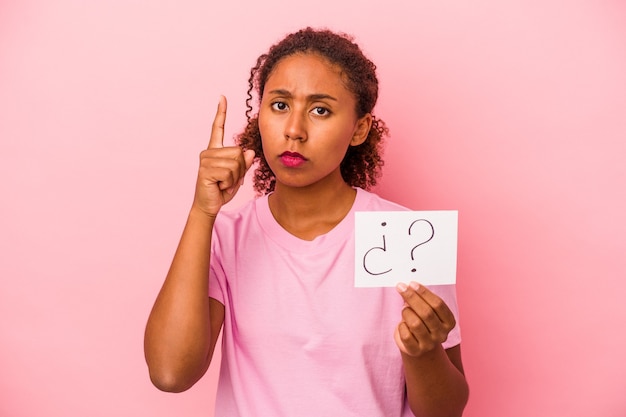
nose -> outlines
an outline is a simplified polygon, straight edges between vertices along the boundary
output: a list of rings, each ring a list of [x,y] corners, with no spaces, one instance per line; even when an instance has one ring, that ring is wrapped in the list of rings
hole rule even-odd
[[[306,116],[296,111],[291,111],[286,121],[285,130],[284,134],[286,139],[291,140],[297,140],[302,142],[307,140],[307,135],[306,122],[307,124]]]

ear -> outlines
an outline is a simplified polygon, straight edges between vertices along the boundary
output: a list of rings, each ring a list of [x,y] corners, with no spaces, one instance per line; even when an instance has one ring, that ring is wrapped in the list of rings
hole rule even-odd
[[[372,123],[372,116],[369,112],[362,117],[357,120],[355,131],[353,135],[352,139],[350,143],[351,146],[357,146],[363,143],[367,139]]]

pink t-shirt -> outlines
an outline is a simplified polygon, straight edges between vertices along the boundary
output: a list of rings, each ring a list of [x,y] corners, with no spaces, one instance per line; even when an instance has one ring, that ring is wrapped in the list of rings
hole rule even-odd
[[[366,416],[396,417],[412,415],[406,404],[402,361],[393,337],[394,330],[401,319],[402,299],[394,288],[354,288],[354,211],[390,211],[407,209],[358,188],[352,211],[330,232],[311,241],[302,240],[290,234],[277,223],[270,212],[267,196],[252,201],[236,212],[220,212],[214,228],[209,290],[209,296],[225,305],[221,370],[216,403],[215,417],[262,416],[322,416]],[[458,317],[454,286],[434,286],[430,289],[436,292]],[[451,347],[461,343],[458,325],[449,335],[444,347]]]

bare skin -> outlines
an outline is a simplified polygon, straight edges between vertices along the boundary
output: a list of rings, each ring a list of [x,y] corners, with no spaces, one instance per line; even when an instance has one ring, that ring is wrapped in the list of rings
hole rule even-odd
[[[284,58],[267,81],[259,112],[259,124],[265,157],[276,178],[276,187],[269,199],[270,208],[278,223],[292,234],[302,239],[310,240],[329,231],[341,221],[352,207],[357,192],[342,179],[339,166],[349,146],[356,146],[366,140],[371,124],[371,114],[358,118],[355,112],[356,102],[352,93],[345,87],[339,68],[328,64],[326,60],[314,54],[298,54]],[[285,152],[297,152],[307,160],[297,167],[285,166],[279,157]]]
[[[461,416],[468,399],[469,391],[462,365],[460,345],[444,350],[441,344],[447,339],[448,333],[455,327],[455,319],[448,307],[440,298],[423,286],[413,282],[409,285],[398,284],[397,289],[405,302],[405,306],[401,313],[402,319],[394,333],[394,338],[401,352],[404,365],[408,399],[411,409],[416,416],[439,416],[444,417]]]
[[[266,84],[267,95],[262,100],[259,119],[266,159],[276,176],[276,188],[269,200],[270,208],[275,218],[287,231],[301,238],[310,240],[331,230],[349,211],[354,201],[355,191],[342,180],[339,164],[348,147],[358,145],[365,140],[371,126],[371,114],[359,119],[354,112],[355,98],[342,81],[340,69],[314,54],[288,56],[276,68]],[[409,286],[401,284],[398,289],[405,302],[394,337],[403,358],[409,404],[414,414],[419,417],[446,417],[461,416],[468,398],[468,386],[463,373],[460,346],[444,350],[441,346],[454,326],[454,317],[448,307],[441,299],[425,287],[413,283]],[[283,166],[276,157],[284,150],[295,151],[307,157],[307,162],[295,169]],[[329,155],[340,158],[329,161]]]
[[[153,307],[147,323],[144,341],[144,351],[152,382],[159,389],[171,392],[180,392],[189,388],[204,375],[211,361],[216,343],[224,318],[224,305],[208,297],[208,278],[211,238],[214,221],[221,207],[232,199],[241,185],[246,172],[251,167],[254,151],[243,151],[239,146],[224,147],[223,140],[226,111],[226,100],[222,97],[219,103],[208,148],[200,154],[200,165],[194,199],[181,239],[165,281]]]
[[[311,240],[331,230],[349,213],[357,192],[342,179],[339,165],[348,147],[361,144],[367,137],[372,121],[370,113],[357,118],[355,97],[342,80],[340,69],[316,54],[299,54],[283,58],[267,80],[259,111],[259,124],[265,157],[276,177],[276,186],[268,201],[273,216],[285,230],[302,239]],[[208,149],[202,152],[194,201],[173,262],[149,318],[145,335],[145,354],[153,383],[160,389],[173,392],[185,391],[200,379],[208,369],[224,319],[224,305],[208,297],[208,275],[212,229],[218,212],[235,195],[254,157],[254,152],[222,145],[227,102],[221,98]],[[464,376],[459,345],[445,351],[441,345],[454,325],[454,317],[443,301],[425,287],[413,283],[409,286],[399,283],[398,292],[405,302],[394,337],[403,361],[409,405],[417,417],[461,416],[468,397],[468,387]],[[285,159],[285,153],[299,155],[301,161],[295,164]]]

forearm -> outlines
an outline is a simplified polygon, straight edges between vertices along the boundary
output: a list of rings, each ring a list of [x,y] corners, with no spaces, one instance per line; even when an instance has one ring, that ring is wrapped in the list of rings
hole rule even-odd
[[[469,391],[465,376],[452,362],[441,346],[417,358],[402,353],[403,362],[405,371],[408,401],[412,412],[418,417],[457,417],[461,416],[468,399]]]
[[[183,391],[195,383],[206,370],[210,360],[211,334],[208,289],[208,278],[211,236],[214,219],[192,210],[188,219],[169,271],[149,317],[145,332],[144,349],[152,381],[158,388],[168,391]]]

